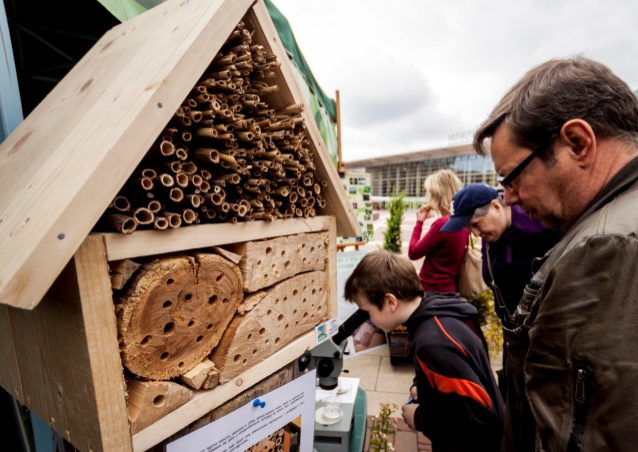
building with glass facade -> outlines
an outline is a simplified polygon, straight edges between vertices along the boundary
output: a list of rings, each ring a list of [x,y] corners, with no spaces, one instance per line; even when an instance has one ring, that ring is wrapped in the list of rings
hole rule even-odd
[[[490,156],[483,157],[476,154],[470,144],[422,151],[405,154],[399,154],[349,162],[345,163],[347,170],[364,172],[370,174],[371,188],[371,195],[377,197],[388,197],[405,190],[407,197],[421,198],[425,195],[424,182],[427,176],[440,169],[447,168],[453,170],[465,185],[472,183],[483,183],[493,186],[497,186],[497,177]]]

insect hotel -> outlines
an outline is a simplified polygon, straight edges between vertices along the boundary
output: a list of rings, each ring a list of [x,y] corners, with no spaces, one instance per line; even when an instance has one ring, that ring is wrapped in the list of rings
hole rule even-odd
[[[0,147],[0,363],[0,385],[80,451],[145,451],[180,432],[199,424],[243,394],[259,394],[285,382],[289,375],[267,383],[269,377],[292,365],[303,352],[315,345],[314,327],[336,315],[336,236],[356,236],[359,226],[263,1],[243,0],[170,0],[108,31]]]

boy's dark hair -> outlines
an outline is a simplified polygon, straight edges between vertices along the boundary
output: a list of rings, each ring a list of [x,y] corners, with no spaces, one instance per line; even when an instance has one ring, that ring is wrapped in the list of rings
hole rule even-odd
[[[390,293],[400,300],[411,300],[418,296],[423,297],[424,293],[415,268],[411,261],[399,254],[390,252],[386,250],[380,250],[367,253],[359,263],[347,280],[344,289],[344,298],[349,301],[354,301],[355,297],[360,294],[365,296],[370,303],[381,309],[385,294]]]

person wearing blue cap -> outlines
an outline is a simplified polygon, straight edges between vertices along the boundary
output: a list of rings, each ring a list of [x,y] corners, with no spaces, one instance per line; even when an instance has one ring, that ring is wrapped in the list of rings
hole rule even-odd
[[[562,235],[560,231],[548,229],[538,221],[533,220],[518,206],[507,206],[496,190],[484,184],[469,184],[457,192],[452,199],[451,216],[441,229],[442,232],[454,232],[465,228],[482,239],[483,278],[487,285],[494,288],[496,311],[505,326],[509,325],[509,317],[514,311],[521,297],[525,286],[532,276],[532,261],[537,257],[542,256],[558,242]],[[496,299],[499,294],[502,300]]]
[[[532,261],[536,258],[542,256],[558,242],[562,236],[562,232],[546,228],[538,221],[533,220],[518,206],[507,206],[495,188],[482,184],[471,184],[458,191],[453,198],[450,218],[440,230],[452,232],[465,228],[482,239],[482,253],[483,261],[482,272],[484,281],[494,292],[495,309],[504,327],[511,327],[511,317],[522,296],[524,288],[532,276]],[[499,387],[505,394],[505,380],[499,377]],[[506,369],[506,350],[504,346],[503,351],[503,368]]]

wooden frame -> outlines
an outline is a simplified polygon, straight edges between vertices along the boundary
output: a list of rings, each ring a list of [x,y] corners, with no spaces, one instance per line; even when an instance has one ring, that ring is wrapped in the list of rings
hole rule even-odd
[[[131,437],[127,415],[125,387],[117,337],[117,331],[108,266],[109,260],[159,254],[173,251],[204,248],[256,239],[271,238],[304,232],[328,231],[332,246],[328,247],[328,281],[329,318],[336,315],[336,227],[334,217],[317,217],[310,219],[281,220],[270,223],[254,222],[243,225],[203,225],[175,230],[173,236],[153,231],[140,231],[131,236],[112,234],[90,234],[39,305],[31,311],[3,307],[0,316],[0,340],[3,362],[15,362],[16,366],[6,365],[0,366],[0,383],[17,398],[80,450],[105,451],[143,451],[160,442],[299,357],[316,344],[315,332],[311,330],[248,371],[213,390],[199,392],[183,406]]]

